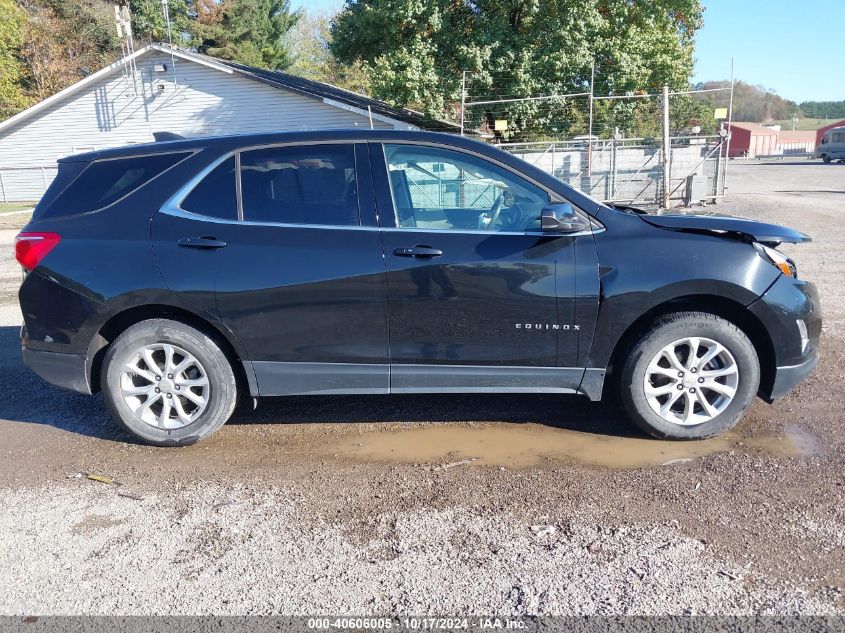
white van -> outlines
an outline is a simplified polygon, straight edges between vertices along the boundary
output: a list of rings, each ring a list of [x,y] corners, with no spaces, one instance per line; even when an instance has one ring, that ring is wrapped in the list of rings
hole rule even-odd
[[[830,129],[823,136],[821,142],[816,149],[816,156],[822,159],[826,164],[834,160],[840,160],[845,161],[845,126]]]

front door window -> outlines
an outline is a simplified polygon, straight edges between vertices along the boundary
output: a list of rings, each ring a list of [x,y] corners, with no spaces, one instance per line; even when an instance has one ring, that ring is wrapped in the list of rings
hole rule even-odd
[[[540,229],[541,209],[549,203],[549,196],[545,191],[513,173],[490,162],[468,154],[436,147],[402,144],[385,144],[385,151],[396,218],[396,227],[451,231],[521,232]]]

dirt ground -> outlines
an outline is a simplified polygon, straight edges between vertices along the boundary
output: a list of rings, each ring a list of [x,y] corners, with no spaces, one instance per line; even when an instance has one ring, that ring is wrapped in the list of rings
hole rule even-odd
[[[635,432],[613,404],[561,396],[428,396],[302,397],[262,401],[256,412],[244,407],[217,435],[194,447],[161,450],[136,444],[116,430],[100,399],[55,390],[27,370],[20,361],[16,291],[21,275],[11,255],[11,241],[25,216],[0,218],[0,504],[0,614],[466,614],[471,613],[532,614],[845,613],[845,443],[842,436],[845,347],[845,276],[840,243],[845,215],[845,165],[782,162],[758,164],[732,162],[727,202],[705,209],[790,225],[813,236],[811,244],[783,248],[797,260],[800,275],[819,284],[825,319],[818,371],[775,406],[758,401],[743,422],[727,436],[697,443],[659,442]],[[88,479],[86,473],[104,474],[112,484]]]

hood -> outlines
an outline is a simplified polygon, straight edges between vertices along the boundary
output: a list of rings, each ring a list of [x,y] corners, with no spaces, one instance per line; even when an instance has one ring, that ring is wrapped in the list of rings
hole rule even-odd
[[[690,232],[705,233],[750,240],[773,246],[782,243],[798,243],[811,241],[810,237],[793,229],[783,226],[727,216],[691,215],[640,215],[642,220],[656,227],[671,230]]]

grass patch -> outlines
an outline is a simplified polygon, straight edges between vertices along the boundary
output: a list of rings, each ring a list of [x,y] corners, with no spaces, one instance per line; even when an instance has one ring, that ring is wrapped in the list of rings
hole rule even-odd
[[[6,213],[10,213],[34,208],[37,203],[38,202],[33,201],[29,202],[10,202],[6,203],[0,202],[0,214]]]
[[[811,130],[816,130],[836,121],[838,119],[810,118],[799,118],[795,123],[795,129],[804,131]],[[793,123],[791,119],[775,121],[774,124],[781,125],[782,130],[792,130]]]

